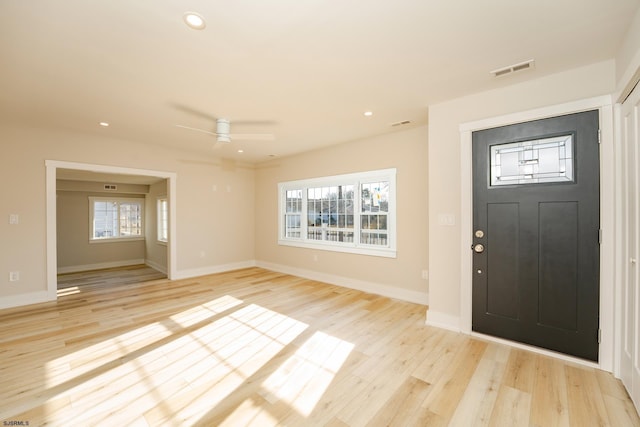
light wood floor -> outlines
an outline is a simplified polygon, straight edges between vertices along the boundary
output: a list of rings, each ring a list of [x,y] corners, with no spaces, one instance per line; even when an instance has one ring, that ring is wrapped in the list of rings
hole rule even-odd
[[[103,282],[67,287],[57,302],[0,311],[0,421],[29,421],[30,425],[95,426],[255,425],[320,426],[468,426],[472,425],[515,426],[640,426],[640,421],[621,383],[607,373],[424,325],[426,307],[254,268],[174,282],[165,279],[116,285]]]
[[[78,286],[83,287],[90,285],[103,285],[112,287],[127,284],[133,284],[141,282],[166,278],[166,274],[160,272],[144,264],[129,266],[89,271],[61,274],[58,275],[57,280],[59,295],[63,295],[70,292],[74,292]]]

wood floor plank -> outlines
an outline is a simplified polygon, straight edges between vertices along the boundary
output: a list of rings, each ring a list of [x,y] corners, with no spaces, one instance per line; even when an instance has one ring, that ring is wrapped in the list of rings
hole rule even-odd
[[[473,420],[473,426],[485,426],[489,424],[506,367],[506,363],[501,361],[494,360],[495,351],[486,351],[479,363],[465,391],[458,404],[449,424],[451,426],[457,426],[464,427],[469,425],[470,420]],[[497,346],[491,343],[486,350],[491,350]]]
[[[426,399],[431,385],[428,384],[414,377],[409,377],[396,391],[387,401],[383,407],[374,415],[372,419],[367,425],[371,427],[396,426],[401,426],[410,425],[422,403]]]
[[[461,399],[467,388],[472,376],[475,371],[487,345],[485,342],[478,341],[471,339],[466,339],[449,366],[445,369],[443,374],[434,385],[422,406],[439,415],[445,419],[450,420],[459,404]]]
[[[570,426],[569,415],[567,387],[563,364],[559,361],[546,357],[540,356],[536,358],[536,364],[534,382],[535,382],[532,393],[531,412],[531,425],[543,427],[566,426]]]
[[[531,410],[531,394],[506,385],[502,385],[499,390],[489,424],[493,426],[507,427],[509,426],[516,427],[529,425]],[[589,424],[578,424],[577,425],[585,426]]]
[[[593,369],[572,366],[564,366],[566,376],[569,412],[569,416],[571,425],[595,425],[600,426],[611,425],[606,407],[603,394],[600,390],[596,375]]]
[[[139,266],[61,275],[58,301],[0,311],[0,421],[22,420],[34,425],[120,425],[143,426],[191,425],[266,426],[444,426],[489,425],[572,426],[595,425],[640,426],[640,419],[620,382],[610,374],[425,325],[424,316],[428,307],[257,268],[245,269],[175,281],[159,278]]]
[[[532,393],[535,380],[535,363],[536,357],[533,353],[523,350],[513,349],[510,354],[504,379],[504,384],[508,386],[522,391],[526,393]]]

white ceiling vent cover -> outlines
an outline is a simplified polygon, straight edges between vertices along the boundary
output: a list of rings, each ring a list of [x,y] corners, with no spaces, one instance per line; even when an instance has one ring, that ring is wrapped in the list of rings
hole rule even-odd
[[[490,72],[495,77],[499,77],[521,71],[534,68],[535,63],[533,59],[526,61],[515,64],[505,67],[494,70]]]

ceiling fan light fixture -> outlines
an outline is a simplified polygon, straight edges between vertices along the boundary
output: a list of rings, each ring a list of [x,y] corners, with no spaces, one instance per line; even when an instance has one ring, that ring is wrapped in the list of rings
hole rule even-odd
[[[185,12],[183,16],[184,21],[188,27],[197,30],[201,30],[206,27],[206,23],[203,17],[199,14],[195,12]]]

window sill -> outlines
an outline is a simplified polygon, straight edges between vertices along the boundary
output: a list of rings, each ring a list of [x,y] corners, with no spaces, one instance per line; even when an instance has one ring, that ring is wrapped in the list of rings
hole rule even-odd
[[[299,247],[303,248],[320,250],[336,252],[357,254],[390,258],[397,258],[397,251],[393,248],[385,248],[368,246],[342,245],[336,245],[329,242],[308,242],[289,240],[280,239],[277,244],[284,246]]]

